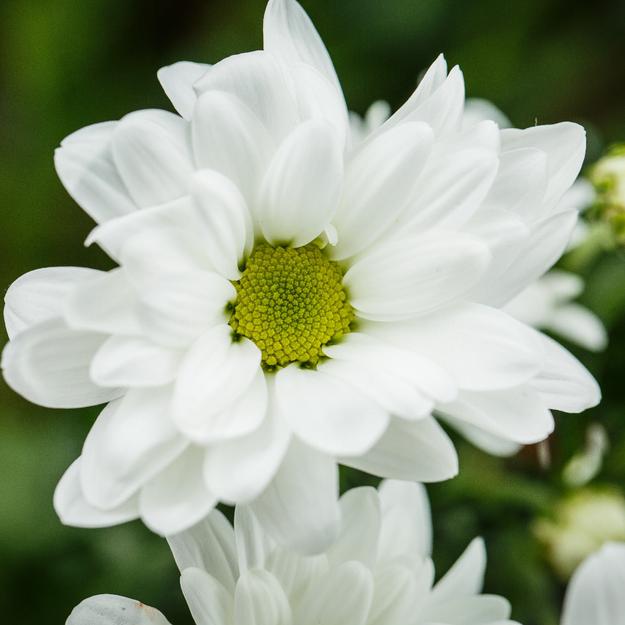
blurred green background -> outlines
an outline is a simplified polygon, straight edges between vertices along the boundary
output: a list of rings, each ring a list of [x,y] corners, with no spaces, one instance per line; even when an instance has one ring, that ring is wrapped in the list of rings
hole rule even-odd
[[[63,137],[86,124],[117,118],[136,108],[170,107],[155,80],[158,67],[182,59],[214,62],[230,54],[260,47],[263,0],[2,0],[0,7],[0,194],[3,212],[0,252],[0,284],[5,288],[22,273],[41,266],[80,265],[107,268],[110,261],[95,247],[87,249],[81,244],[93,225],[63,190],[53,171],[52,152]],[[469,95],[492,99],[519,127],[568,119],[582,122],[589,131],[589,160],[595,160],[606,145],[625,137],[625,1],[526,0],[508,3],[492,0],[303,0],[334,58],[351,109],[362,113],[374,99],[385,98],[396,107],[411,92],[421,71],[442,51],[464,70]],[[175,625],[192,622],[178,588],[177,574],[165,543],[137,524],[95,531],[61,527],[50,504],[56,481],[77,454],[96,411],[51,411],[28,404],[0,382],[0,603],[4,622],[26,625],[63,623],[72,606],[88,595],[104,592],[128,595],[159,607]],[[550,442],[553,460],[550,469],[541,469],[533,448],[508,461],[493,459],[460,442],[462,475],[455,481],[430,488],[435,518],[435,560],[441,572],[456,558],[474,535],[484,534],[490,554],[486,590],[506,595],[513,602],[515,618],[527,625],[557,624],[563,587],[528,528],[536,517],[553,511],[554,502],[565,492],[560,469],[583,444],[587,424],[601,421],[610,436],[612,449],[595,483],[622,486],[625,473],[625,260],[620,251],[597,255],[582,268],[590,283],[582,300],[602,317],[610,331],[610,347],[599,356],[572,349],[599,378],[606,398],[600,407],[582,416],[561,416],[556,437]],[[368,482],[367,476],[344,472],[343,487]]]

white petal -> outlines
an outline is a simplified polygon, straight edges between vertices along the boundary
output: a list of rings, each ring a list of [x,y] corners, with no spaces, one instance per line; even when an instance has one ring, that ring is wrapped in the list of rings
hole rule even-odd
[[[236,580],[238,576],[237,555],[233,529],[230,523],[220,511],[215,509],[208,514],[204,520],[187,530],[174,536],[169,536],[167,540],[179,570],[183,572],[189,568],[194,567],[205,571],[218,580],[229,592],[233,593]]]
[[[245,505],[237,505],[235,509],[234,522],[234,528],[239,567],[240,572],[250,569],[259,568],[268,568],[266,565],[267,555],[276,547],[265,533],[259,523],[250,507]]]
[[[131,390],[121,399],[111,403],[100,413],[86,439],[83,448],[81,475],[83,490],[88,501],[94,505],[107,509],[115,507],[129,497],[158,473],[182,452],[187,443],[179,434],[171,421],[170,409],[171,391],[168,386],[159,389]]]
[[[52,267],[34,270],[23,275],[12,283],[5,295],[4,319],[7,333],[11,339],[20,332],[42,321],[61,316],[66,298],[76,285],[83,281],[98,277],[102,273],[88,268],[70,267]]]
[[[293,439],[293,441],[278,472],[268,487],[251,505],[252,509],[263,527],[280,544],[306,554],[318,553],[326,549],[335,539],[339,530],[340,513],[338,502],[338,469],[334,460]]]
[[[469,545],[465,551],[449,570],[437,583],[432,591],[430,599],[433,603],[442,603],[463,597],[479,594],[482,588],[483,581],[486,564],[486,552],[484,543],[481,538],[476,538]]]
[[[294,622],[300,625],[317,625],[321,623],[325,625],[366,625],[373,596],[373,580],[370,571],[362,564],[358,562],[348,562],[330,570],[326,576],[308,592],[304,599],[300,602],[294,615]]]
[[[111,336],[101,346],[96,353],[91,363],[90,375],[96,384],[107,387],[141,387],[160,386],[173,380],[177,372],[181,356],[178,352],[161,346],[142,338],[118,336]]]
[[[342,149],[331,126],[325,122],[313,120],[302,124],[293,131],[281,145],[271,162],[262,183],[258,217],[261,229],[266,239],[275,244],[289,244],[295,247],[307,244],[322,233],[332,218],[338,202],[342,177]]]
[[[457,419],[468,423],[496,436],[521,444],[532,444],[542,441],[553,431],[554,425],[553,417],[538,393],[527,385],[521,387],[489,392],[476,392],[464,391],[454,403],[440,405],[439,409],[442,414],[448,414]]]
[[[341,515],[341,530],[336,541],[326,553],[332,566],[350,561],[359,561],[371,569],[375,566],[378,555],[378,542],[380,530],[381,517],[380,502],[376,490],[371,487],[360,487],[351,489],[342,496],[340,501]]]
[[[523,445],[511,441],[507,438],[497,436],[480,428],[474,426],[469,423],[447,415],[442,414],[438,416],[451,425],[456,430],[464,436],[467,440],[480,449],[491,455],[504,458],[512,456],[519,452]]]
[[[275,144],[268,131],[254,112],[236,96],[226,92],[212,90],[200,96],[194,114],[191,126],[193,149],[198,166],[215,170],[226,176],[235,183],[252,207],[255,202],[261,178],[275,149]]]
[[[599,551],[588,558],[575,572],[568,588],[564,603],[562,625],[625,625],[625,596],[623,592],[625,585],[625,545],[621,543],[608,543]]]
[[[323,372],[305,369],[293,365],[279,371],[276,377],[276,396],[280,409],[295,435],[308,444],[330,455],[360,455],[372,447],[386,429],[389,417],[385,410],[370,398],[360,392],[353,386]]]
[[[181,577],[181,587],[194,621],[196,625],[231,625],[233,617],[233,597],[217,580],[203,570],[196,568],[188,568],[183,571]]]
[[[234,625],[291,625],[291,611],[288,599],[276,578],[270,572],[260,569],[243,572],[236,586],[234,601]]]
[[[116,165],[125,184],[137,204],[142,207],[155,205],[173,200],[185,194],[187,190],[187,177],[192,173],[193,168],[186,122],[174,114],[165,111],[149,110],[129,114],[121,120],[115,129],[113,137],[113,153]]]
[[[380,324],[367,326],[367,332],[380,336],[405,349],[412,349],[417,353],[436,362],[455,378],[460,388],[471,390],[492,390],[516,386],[534,377],[541,368],[543,355],[540,342],[537,338],[534,331],[499,310],[474,304],[467,304],[400,325]]]
[[[203,450],[196,448],[191,448],[183,453],[142,488],[139,499],[139,505],[142,521],[153,531],[163,536],[171,536],[187,529],[201,520],[217,505],[217,498],[207,490],[202,476]]]
[[[601,392],[599,386],[592,376],[576,358],[550,338],[539,334],[546,356],[543,368],[535,379],[531,383],[532,387],[538,392],[546,405],[553,409],[576,413],[597,405],[601,398]]]
[[[482,289],[483,295],[482,300],[493,305],[500,306],[506,303],[546,272],[562,255],[567,247],[577,220],[577,212],[567,211],[555,215],[537,224],[526,242],[516,248],[516,252],[514,260],[498,278],[490,285],[484,285]]]
[[[458,233],[448,232],[390,239],[379,245],[350,267],[344,278],[344,283],[350,292],[350,302],[360,316],[369,319],[395,320],[410,317],[437,309],[458,299],[476,283],[487,266],[490,259],[490,253],[487,247],[476,238]]]
[[[33,403],[52,408],[76,408],[104,403],[118,397],[121,393],[120,389],[99,387],[89,378],[89,367],[91,360],[103,341],[104,337],[95,333],[70,330],[59,318],[42,322],[18,334],[4,349],[2,355],[2,365],[4,377],[9,386]]]
[[[250,434],[222,442],[209,448],[206,455],[204,470],[206,482],[211,490],[223,501],[235,503],[245,503],[252,500],[265,490],[277,471],[286,453],[290,439],[290,435],[280,416],[276,414],[275,401],[270,395],[270,403],[265,417],[261,426]]]
[[[392,480],[384,480],[379,487],[379,493],[382,512],[382,523],[379,548],[380,558],[389,561],[395,558],[408,560],[409,565],[419,564],[431,554],[432,544],[432,525],[429,501],[426,490],[422,484]]]
[[[402,565],[389,566],[376,568],[374,582],[374,594],[371,611],[366,625],[404,625],[413,620],[423,599],[419,586],[419,581],[414,570]]]
[[[475,623],[490,625],[516,625],[507,620],[511,610],[509,602],[502,597],[491,595],[474,596],[455,598],[442,604],[437,604],[423,611],[420,616],[426,623],[456,623],[460,625],[471,625]]]
[[[511,126],[510,120],[490,101],[479,98],[466,98],[463,117],[463,127],[469,127],[484,120],[492,120],[496,122],[500,128],[505,128]]]
[[[237,342],[232,341],[231,328],[224,324],[215,327],[207,332],[196,341],[188,351],[180,367],[175,387],[173,403],[174,420],[184,429],[188,426],[196,430],[203,420],[215,417],[232,408],[232,404],[243,394],[255,378],[260,366],[260,350],[250,341],[244,338]]]
[[[66,625],[170,625],[168,620],[157,610],[138,601],[115,595],[97,595],[83,601],[75,607],[66,621]]]
[[[140,306],[138,313],[143,330],[149,339],[164,346],[175,348],[186,347],[212,328],[223,325],[227,318],[226,305],[235,298],[236,291],[229,281],[215,273],[196,270],[178,274],[158,275],[140,285]]]
[[[190,120],[197,97],[192,85],[210,68],[210,65],[195,62],[181,61],[168,66],[163,67],[158,70],[157,75],[159,81],[163,89],[177,111],[185,120]]]
[[[544,203],[550,204],[560,199],[563,194],[573,183],[577,177],[584,159],[586,146],[585,130],[577,124],[569,122],[564,122],[557,124],[531,127],[524,130],[514,129],[507,129],[502,131],[502,143],[504,150],[526,147],[538,148],[547,154],[548,180]]]
[[[458,473],[458,459],[452,442],[433,418],[427,418],[412,422],[400,419],[393,419],[382,438],[371,450],[361,457],[342,458],[341,463],[381,477],[412,481],[433,482],[453,478]]]
[[[119,122],[107,122],[86,127],[70,135],[62,141],[61,146],[55,151],[54,160],[57,173],[67,191],[74,199],[96,222],[100,223],[134,212],[138,207],[130,196],[124,183],[118,172],[113,159],[111,144],[113,134]]]
[[[427,124],[413,122],[400,125],[388,131],[369,143],[351,160],[347,171],[342,198],[333,222],[339,233],[338,245],[330,251],[334,258],[343,259],[356,254],[370,245],[394,223],[405,206],[417,184],[418,176],[428,157],[433,141],[433,133]]]
[[[565,306],[559,307],[546,326],[546,328],[592,351],[602,351],[607,345],[608,339],[606,330],[599,317],[589,310],[578,304],[571,303]]]
[[[115,269],[108,272],[99,272],[88,279],[82,281],[74,287],[63,304],[63,315],[68,325],[77,330],[90,330],[107,334],[136,335],[142,333],[137,315],[137,297],[123,269]]]
[[[300,5],[294,0],[270,0],[265,11],[263,27],[264,43],[264,49],[289,64],[299,61],[312,66],[324,75],[336,88],[339,93],[342,91],[330,57],[323,43],[312,22]]]
[[[135,495],[112,510],[102,510],[93,506],[85,499],[80,481],[81,458],[77,458],[70,466],[59,481],[54,493],[54,508],[62,523],[69,526],[90,528],[111,526],[127,522],[139,517],[138,499]]]
[[[499,161],[497,155],[493,150],[476,147],[470,147],[449,153],[445,151],[437,157],[432,157],[422,172],[417,184],[419,189],[410,205],[404,212],[400,221],[399,227],[402,232],[408,231],[415,234],[429,227],[454,227],[465,222],[474,214],[489,191],[496,177]]]
[[[199,95],[209,91],[222,91],[235,96],[257,116],[275,141],[279,141],[294,128],[299,120],[299,116],[295,102],[291,80],[284,65],[272,54],[262,51],[256,51],[228,57],[215,65],[196,83],[195,88]]]
[[[244,199],[235,185],[219,173],[207,170],[198,173],[194,178],[191,191],[194,199],[200,210],[200,214],[206,225],[204,244],[212,265],[220,275],[231,280],[239,279],[241,266],[246,255],[250,253],[253,245],[253,229],[251,217]]]

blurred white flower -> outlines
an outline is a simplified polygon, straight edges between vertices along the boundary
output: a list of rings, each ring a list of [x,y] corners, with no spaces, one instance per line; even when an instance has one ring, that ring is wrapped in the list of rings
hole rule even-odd
[[[582,565],[575,571],[568,588],[565,598],[561,625],[625,625],[625,543],[609,543],[586,559]]]
[[[552,518],[540,519],[534,526],[535,534],[546,547],[549,560],[561,577],[568,578],[578,565],[590,554],[594,552],[608,541],[625,541],[625,497],[618,491],[590,488],[586,488],[567,497],[556,505]]]
[[[234,531],[221,513],[214,511],[198,526],[169,540],[181,574],[181,586],[196,625],[379,625],[511,625],[509,602],[498,596],[480,594],[486,561],[486,553],[481,539],[475,539],[448,573],[434,585],[434,568],[430,558],[431,530],[428,501],[423,487],[405,482],[385,482],[378,492],[368,487],[354,489],[343,496],[341,502],[343,521],[338,539],[325,553],[312,557],[305,557],[278,546],[263,531],[249,508],[236,508]],[[66,625],[135,625],[168,623],[161,614],[129,599],[105,595],[88,599],[75,608]]]
[[[55,507],[64,523],[81,526],[110,525],[138,517],[164,536],[176,533],[203,519],[218,502],[249,503],[262,524],[278,541],[312,553],[321,550],[335,537],[339,524],[337,462],[388,478],[424,481],[446,480],[457,473],[457,452],[433,415],[443,417],[480,445],[495,451],[544,439],[553,430],[552,408],[575,413],[599,402],[598,386],[581,364],[556,343],[500,309],[560,258],[577,220],[577,210],[561,210],[559,202],[578,174],[585,152],[584,129],[573,123],[503,130],[490,120],[463,129],[464,83],[458,66],[448,72],[444,57],[437,58],[407,102],[354,150],[349,147],[348,112],[330,57],[308,17],[294,0],[270,0],[264,19],[264,50],[229,57],[212,67],[184,62],[162,69],[158,76],[180,115],[154,110],[134,112],[120,120],[87,127],[66,138],[55,155],[58,174],[71,195],[99,223],[87,241],[98,243],[120,266],[108,273],[79,268],[44,268],[21,277],[7,292],[5,318],[11,339],[1,359],[6,381],[27,398],[44,406],[72,408],[107,403],[87,437],[81,455],[62,478],[55,495]]]

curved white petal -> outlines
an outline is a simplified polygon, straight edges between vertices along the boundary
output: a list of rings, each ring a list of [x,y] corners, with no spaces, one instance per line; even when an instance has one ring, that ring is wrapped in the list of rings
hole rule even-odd
[[[203,570],[196,568],[188,568],[183,571],[180,580],[182,590],[196,625],[231,625],[233,621],[233,597],[217,580]]]
[[[207,572],[224,586],[229,592],[233,593],[236,580],[239,572],[234,534],[231,524],[219,510],[214,509],[203,520],[184,532],[166,538],[177,565],[181,573],[190,568],[195,567]]]
[[[559,200],[563,194],[573,183],[577,177],[584,159],[586,147],[585,129],[577,124],[569,122],[555,124],[531,127],[523,130],[515,129],[506,129],[502,131],[502,149],[507,150],[527,147],[540,149],[547,154],[548,181],[544,199],[545,204],[550,205]]]
[[[207,64],[185,61],[181,61],[168,66],[164,66],[158,70],[157,75],[159,81],[163,89],[177,111],[185,120],[190,120],[191,118],[197,97],[193,87],[194,84],[211,66]]]
[[[169,383],[175,378],[181,357],[180,353],[161,346],[142,338],[118,336],[111,336],[101,346],[94,355],[90,368],[90,377],[96,384],[106,387],[142,387],[159,386]]]
[[[205,517],[217,504],[217,498],[207,490],[202,474],[203,451],[198,448],[189,448],[145,485],[141,490],[139,498],[139,507],[142,520],[149,529],[163,536],[171,536],[189,528]]]
[[[65,300],[78,283],[100,276],[102,272],[90,269],[77,267],[52,267],[33,270],[21,276],[11,284],[5,295],[4,320],[8,336],[11,340],[20,332],[39,323],[62,315]]]
[[[625,625],[625,596],[623,592],[625,585],[625,543],[609,543],[600,550],[586,559],[573,575],[566,594],[561,625]]]
[[[601,391],[596,381],[583,365],[573,356],[556,342],[546,336],[535,333],[540,338],[545,355],[545,359],[542,370],[530,384],[538,392],[546,405],[553,409],[576,413],[597,405],[601,398]]]
[[[587,349],[594,351],[601,351],[607,346],[608,338],[606,330],[600,318],[590,310],[578,304],[571,303],[558,308],[546,325],[546,329],[550,330],[561,336],[578,344]]]
[[[211,490],[223,501],[234,503],[245,503],[251,501],[266,489],[281,464],[289,446],[290,434],[282,419],[276,412],[275,401],[270,395],[267,413],[260,427],[251,433],[234,439],[223,441],[207,450],[204,468],[205,480]]]
[[[192,144],[196,162],[199,167],[212,169],[219,172],[234,182],[253,208],[262,176],[275,149],[275,143],[267,129],[253,111],[234,94],[217,90],[210,90],[200,96],[194,112],[191,127]]]
[[[226,305],[235,298],[236,292],[230,281],[215,273],[197,270],[188,272],[154,276],[140,285],[138,316],[144,333],[151,340],[164,346],[174,348],[186,347],[190,345],[205,333],[216,327],[221,327],[227,319]]]
[[[348,164],[342,197],[333,222],[339,233],[338,244],[329,251],[335,259],[343,259],[358,253],[373,243],[397,220],[417,185],[418,176],[430,152],[433,141],[433,132],[425,123],[413,122],[397,126],[368,143]]]
[[[234,598],[234,625],[291,625],[291,611],[288,598],[277,580],[270,572],[260,569],[254,569],[243,572],[237,583]]]
[[[283,142],[270,163],[262,183],[257,217],[264,236],[271,243],[297,247],[307,244],[322,233],[331,220],[338,202],[343,172],[342,150],[333,128],[323,121],[312,120],[299,125]]]
[[[376,568],[374,575],[374,593],[371,611],[367,620],[367,625],[404,625],[408,622],[413,622],[423,598],[423,592],[417,573],[409,567],[398,564]]]
[[[410,421],[394,418],[385,433],[374,447],[361,457],[341,458],[341,463],[381,477],[410,481],[433,482],[453,478],[458,473],[458,458],[451,440],[433,418]]]
[[[81,482],[86,499],[92,504],[105,509],[113,508],[127,499],[182,453],[188,442],[176,431],[170,415],[171,390],[168,386],[157,389],[131,390],[121,399],[111,403],[100,413],[86,439],[83,448],[81,470]]]
[[[139,515],[138,496],[133,496],[115,508],[108,510],[98,509],[86,500],[82,489],[80,477],[81,467],[81,458],[77,458],[70,466],[61,478],[55,490],[53,500],[54,508],[62,523],[69,526],[91,528],[112,526],[136,519]]]
[[[55,151],[54,158],[56,171],[61,181],[70,195],[96,222],[101,223],[133,212],[139,208],[129,194],[125,184],[119,174],[114,161],[111,147],[113,134],[119,122],[105,122],[86,127],[66,137]]]
[[[106,334],[137,335],[142,332],[137,314],[137,296],[123,269],[119,268],[106,272],[100,272],[76,284],[63,302],[62,311],[66,323],[72,328],[78,330],[89,330]]]
[[[239,505],[235,507],[234,522],[234,528],[239,568],[240,572],[256,568],[263,568],[271,570],[267,565],[268,556],[276,548],[274,543],[265,533],[249,506],[245,505]]]
[[[528,385],[496,391],[480,392],[463,391],[455,402],[448,404],[440,404],[439,411],[443,414],[448,414],[460,421],[466,422],[496,436],[521,444],[534,444],[547,438],[554,428],[554,420],[542,397]]]
[[[379,550],[380,558],[389,561],[394,559],[407,560],[412,564],[419,564],[432,553],[432,525],[430,507],[427,493],[424,486],[420,484],[395,480],[384,480],[379,487],[379,494],[382,513],[382,519]]]
[[[120,175],[134,200],[141,207],[152,206],[176,199],[186,193],[188,185],[187,179],[193,170],[193,166],[186,122],[173,113],[157,110],[146,110],[129,114],[120,121],[114,131],[112,141],[113,156]]]
[[[200,95],[209,91],[222,91],[235,96],[245,105],[258,116],[262,124],[266,127],[274,141],[281,141],[297,124],[300,120],[294,96],[292,81],[285,66],[272,54],[262,51],[256,51],[230,56],[215,65],[195,84],[196,92]]]
[[[306,554],[318,553],[326,549],[335,539],[339,530],[340,512],[338,501],[338,470],[335,460],[293,439],[282,465],[268,487],[251,505],[252,510],[265,530],[281,544],[287,547]]]
[[[531,379],[539,372],[542,365],[543,355],[541,344],[534,331],[499,310],[474,304],[466,304],[403,324],[375,324],[367,327],[367,332],[381,337],[404,349],[410,349],[440,365],[453,376],[461,389],[474,390],[491,390],[513,387]]]
[[[2,353],[2,367],[5,380],[13,389],[30,401],[51,408],[75,408],[101,404],[120,396],[121,390],[117,388],[104,388],[97,385],[90,379],[89,370],[90,362],[104,340],[104,336],[95,333],[70,330],[61,319],[51,319],[42,322],[18,334],[11,342],[6,345]]]
[[[270,0],[265,11],[263,26],[264,49],[287,63],[301,62],[312,66],[324,75],[336,88],[338,92],[342,93],[338,78],[330,57],[321,39],[309,17],[298,3],[294,0]]]
[[[386,240],[353,264],[344,276],[344,283],[350,293],[350,303],[363,318],[392,321],[412,317],[432,311],[459,299],[477,282],[489,263],[491,256],[487,247],[475,237],[453,232],[440,233],[429,233],[421,236],[399,237]]]
[[[213,328],[200,337],[189,349],[181,364],[175,386],[173,402],[173,413],[174,419],[181,429],[193,428],[196,432],[201,426],[203,419],[217,418],[223,412],[231,409],[236,410],[233,404],[248,388],[259,371],[261,355],[255,344],[245,338],[233,343],[231,327],[224,324]],[[200,434],[208,434],[202,430]]]
[[[157,610],[138,601],[124,597],[109,594],[93,596],[83,601],[75,607],[66,621],[66,625],[170,625],[168,620]]]
[[[321,579],[319,583],[313,586],[298,605],[294,615],[294,622],[300,625],[317,625],[321,623],[325,625],[366,625],[373,597],[374,587],[371,572],[362,564],[358,562],[347,562],[337,567],[332,569]]]
[[[219,274],[230,280],[239,280],[241,267],[246,255],[250,253],[253,245],[254,234],[251,217],[245,201],[238,189],[229,179],[214,171],[204,170],[195,175],[191,189],[192,196],[200,209],[200,215],[206,226],[204,240],[204,244],[212,265]]]
[[[340,498],[341,520],[341,529],[336,541],[326,553],[332,566],[349,561],[359,561],[373,570],[379,553],[385,555],[379,546],[379,539],[381,520],[380,500],[375,489],[371,487],[358,487],[348,491]]]
[[[355,387],[321,371],[305,369],[293,365],[279,371],[276,377],[276,398],[280,409],[295,435],[308,444],[329,455],[360,455],[372,447],[386,429],[389,417],[385,410],[370,398],[358,391]]]

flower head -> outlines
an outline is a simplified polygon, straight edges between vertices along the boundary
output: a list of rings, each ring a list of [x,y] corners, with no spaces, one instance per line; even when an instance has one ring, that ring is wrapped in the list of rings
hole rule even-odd
[[[99,244],[119,265],[109,273],[76,268],[41,269],[21,277],[7,292],[5,316],[11,339],[2,356],[7,383],[30,400],[51,407],[78,407],[107,403],[85,441],[82,454],[61,480],[54,500],[63,522],[84,526],[107,525],[138,517],[160,534],[173,535],[199,522],[218,502],[249,503],[260,522],[279,542],[308,551],[321,551],[338,532],[337,462],[388,478],[422,481],[444,480],[457,473],[457,453],[435,417],[447,420],[477,443],[494,450],[544,439],[554,427],[550,408],[578,412],[599,401],[599,388],[582,366],[557,344],[499,309],[551,266],[566,247],[578,213],[560,208],[559,200],[577,176],[585,151],[584,129],[572,123],[502,130],[492,121],[463,124],[464,88],[462,73],[439,57],[403,106],[358,144],[350,135],[347,108],[330,58],[310,20],[294,0],[270,0],[264,19],[264,50],[230,57],[212,66],[184,62],[162,69],[157,75],[179,114],[153,110],[134,112],[120,120],[87,127],[65,139],[56,154],[56,170],[69,193],[98,223],[87,242]]]
[[[450,571],[434,585],[434,568],[430,558],[431,528],[427,498],[420,485],[386,481],[377,492],[369,487],[354,489],[341,498],[343,520],[338,539],[327,551],[316,556],[304,556],[284,549],[265,534],[249,508],[236,508],[234,530],[217,510],[198,526],[170,539],[170,545],[181,572],[181,585],[196,625],[319,625],[424,625],[432,623],[443,625],[515,625],[509,620],[510,606],[506,600],[497,596],[480,594],[486,562],[485,547],[480,539],[474,540]],[[97,625],[131,625],[168,623],[161,614],[133,600],[108,595],[90,598],[79,605],[67,621],[67,625],[88,625],[96,614],[102,618]]]

